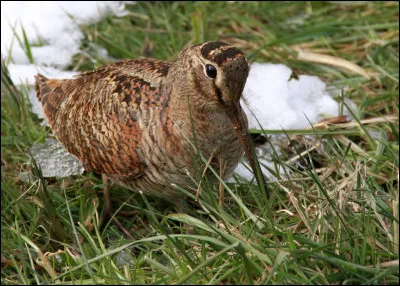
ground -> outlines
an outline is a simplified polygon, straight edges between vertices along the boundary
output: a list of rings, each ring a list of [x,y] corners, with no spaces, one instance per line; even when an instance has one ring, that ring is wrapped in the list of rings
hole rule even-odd
[[[281,175],[274,169],[270,170],[275,176],[269,180],[271,199],[249,182],[238,185],[226,183],[224,203],[220,206],[218,194],[205,184],[197,205],[190,202],[185,212],[177,212],[173,206],[159,200],[132,193],[113,184],[111,191],[115,210],[137,211],[137,215],[127,218],[116,215],[135,238],[127,240],[111,222],[101,229],[97,227],[103,206],[101,178],[91,173],[60,179],[44,179],[34,162],[29,163],[29,147],[43,140],[51,131],[28,109],[27,88],[15,86],[7,75],[6,62],[2,62],[1,109],[2,160],[1,171],[1,211],[2,284],[62,283],[67,284],[173,284],[399,284],[398,248],[399,236],[398,221],[399,137],[398,133],[399,67],[399,2],[329,2],[183,2],[153,3],[141,2],[127,7],[132,13],[123,17],[110,16],[95,24],[81,27],[85,35],[80,54],[76,54],[70,69],[85,70],[96,68],[107,62],[92,48],[94,44],[104,47],[113,59],[147,56],[163,59],[173,59],[184,46],[209,40],[222,40],[235,45],[245,53],[249,61],[283,63],[294,70],[293,77],[303,74],[317,75],[329,84],[348,87],[341,95],[357,104],[353,122],[320,124],[313,129],[290,131],[251,130],[255,133],[283,134],[279,151],[273,157],[276,166],[285,169],[288,176]],[[22,182],[18,175],[23,171],[30,171],[34,179],[31,183]],[[324,62],[321,55],[330,56],[331,63]],[[30,44],[22,41],[28,53]],[[346,107],[346,101],[342,100],[340,106]]]

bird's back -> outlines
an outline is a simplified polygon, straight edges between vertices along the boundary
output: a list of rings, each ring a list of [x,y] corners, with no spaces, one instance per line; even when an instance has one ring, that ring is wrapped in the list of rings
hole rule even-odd
[[[124,60],[93,71],[82,73],[73,79],[63,80],[48,79],[41,75],[36,75],[36,86],[37,96],[41,103],[47,120],[53,132],[66,149],[80,159],[87,170],[108,175],[115,178],[122,179],[134,178],[142,174],[145,166],[137,151],[141,147],[143,128],[147,127],[138,119],[144,119],[149,110],[165,105],[168,100],[168,96],[162,89],[162,83],[168,72],[172,62],[150,59],[138,59],[136,60]]]

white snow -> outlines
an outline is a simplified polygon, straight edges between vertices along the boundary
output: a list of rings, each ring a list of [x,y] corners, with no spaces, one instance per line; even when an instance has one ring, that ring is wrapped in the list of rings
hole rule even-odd
[[[40,73],[51,78],[71,78],[76,72],[63,70],[72,63],[72,56],[78,52],[84,36],[78,25],[95,23],[107,15],[125,16],[127,12],[124,5],[129,1],[21,1],[17,2],[1,1],[1,50],[2,56],[11,60],[8,67],[12,80],[17,84],[23,84],[34,85],[34,75]],[[339,108],[337,103],[330,94],[325,83],[315,76],[300,75],[298,80],[294,79],[289,80],[292,73],[290,68],[282,64],[252,63],[249,76],[244,90],[242,104],[249,120],[249,127],[260,129],[259,122],[264,130],[273,129],[302,129],[310,126],[309,120],[314,124],[327,116],[337,116]],[[32,44],[31,48],[35,64],[31,64],[16,39],[10,25],[15,28],[16,32],[22,40],[21,26],[25,29],[28,40]],[[39,117],[43,117],[40,104],[37,100],[34,91],[29,96],[35,113],[39,113]],[[235,172],[247,179],[251,179],[252,175],[244,166],[239,165]],[[107,57],[107,51],[101,47],[96,47],[103,57]],[[260,163],[270,164],[265,158],[261,158]]]
[[[250,71],[243,94],[244,99],[242,105],[247,115],[249,122],[249,128],[260,129],[260,124],[265,129],[302,129],[310,126],[309,120],[314,123],[318,122],[328,114],[330,117],[338,115],[338,104],[328,93],[326,89],[326,84],[320,80],[317,76],[300,75],[298,80],[293,78],[289,80],[292,73],[291,69],[282,64],[254,63],[251,66]],[[249,109],[255,114],[253,115],[249,110]]]
[[[39,73],[43,74],[45,76],[57,79],[61,79],[65,78],[66,79],[71,78],[79,72],[77,72],[60,70],[53,67],[36,66],[32,64],[9,64],[8,69],[12,80],[16,85],[23,84],[34,85],[35,79],[33,77]]]
[[[80,51],[80,46],[84,36],[80,29],[79,25],[95,23],[105,16],[112,14],[118,16],[123,16],[127,14],[124,2],[119,1],[1,1],[1,53],[3,57],[11,62],[8,66],[11,78],[15,84],[34,84],[34,75],[40,73],[50,78],[72,78],[77,72],[62,70],[72,63],[72,56]],[[23,41],[22,26],[25,31],[28,40],[31,45],[31,50],[35,64],[31,64],[23,49],[15,37],[14,32]],[[39,118],[44,118],[41,106],[32,90],[28,95],[32,105],[32,111],[38,114]],[[107,51],[99,46],[99,56],[107,58]],[[42,46],[35,46],[41,42]]]
[[[34,45],[43,42],[44,46],[32,46],[32,52],[35,64],[52,66],[58,68],[63,69],[71,63],[72,55],[78,52],[82,40],[84,36],[79,27],[82,24],[88,24],[97,22],[103,17],[110,14],[114,14],[118,16],[124,16],[127,12],[122,4],[118,1],[46,1],[1,1],[1,52],[4,58],[10,56],[15,64],[28,64],[29,61],[20,45],[14,37],[12,26],[18,35],[22,40],[22,27],[24,28],[29,42]],[[7,52],[11,50],[11,55]]]
[[[339,115],[339,106],[337,101],[331,96],[332,90],[337,92],[336,97],[340,91],[334,88],[329,91],[326,84],[322,80],[316,76],[304,75],[299,75],[298,80],[294,78],[290,79],[292,72],[290,68],[282,64],[257,63],[253,63],[250,68],[250,72],[243,93],[242,106],[246,113],[249,124],[249,128],[266,130],[299,129],[310,127],[310,123],[316,123],[327,117],[334,117]],[[248,181],[253,179],[253,174],[245,167],[240,163],[234,172]],[[260,163],[272,168],[274,164],[266,159],[269,156],[264,152],[259,158]],[[351,116],[347,109],[342,112],[351,120]],[[348,100],[346,100],[350,107],[355,109],[354,103]],[[264,174],[270,173],[261,164],[261,168]],[[229,181],[234,182],[233,177]]]

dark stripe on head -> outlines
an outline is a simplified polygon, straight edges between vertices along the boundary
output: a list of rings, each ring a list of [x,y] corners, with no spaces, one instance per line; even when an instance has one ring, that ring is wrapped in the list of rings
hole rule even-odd
[[[204,58],[208,58],[209,53],[214,50],[220,48],[218,47],[227,46],[229,45],[223,42],[207,42],[201,49],[201,53]]]
[[[222,66],[231,59],[235,58],[239,55],[243,55],[243,53],[238,49],[225,43],[221,42],[210,42],[205,44],[204,44],[201,49],[201,53],[203,57],[211,61],[215,62],[218,66]],[[222,49],[220,48],[223,47]]]
[[[234,47],[232,47],[228,49],[221,52],[209,59],[213,61],[219,66],[221,66],[230,58],[235,58],[238,54],[242,55],[242,52],[236,48]]]

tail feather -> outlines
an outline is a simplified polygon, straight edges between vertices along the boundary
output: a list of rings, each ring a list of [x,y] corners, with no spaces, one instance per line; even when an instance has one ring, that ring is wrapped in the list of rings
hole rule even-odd
[[[49,79],[44,76],[38,73],[35,77],[35,86],[36,94],[38,99],[41,103],[45,116],[51,127],[54,120],[57,115],[61,102],[65,99],[66,95],[62,89],[62,85],[65,80]]]
[[[43,87],[46,86],[46,82],[48,81],[48,78],[40,74],[37,74],[35,77],[35,88],[37,97],[40,102],[42,100],[43,92]]]

